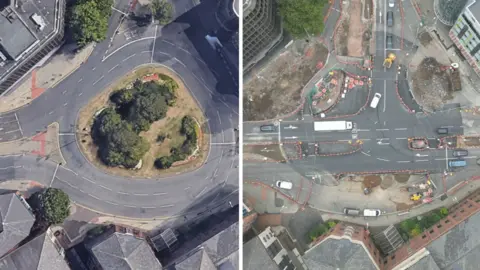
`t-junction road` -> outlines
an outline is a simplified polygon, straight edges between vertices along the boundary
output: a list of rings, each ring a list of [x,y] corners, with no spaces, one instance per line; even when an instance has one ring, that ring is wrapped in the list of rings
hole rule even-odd
[[[313,174],[366,173],[404,171],[420,171],[425,170],[438,173],[449,169],[447,160],[454,159],[452,153],[453,149],[439,149],[433,147],[424,151],[412,151],[409,147],[408,138],[417,137],[426,138],[433,142],[437,142],[443,135],[437,135],[437,129],[441,127],[449,127],[450,132],[447,136],[463,135],[462,118],[458,104],[448,104],[443,109],[432,113],[426,113],[406,107],[398,95],[399,91],[409,92],[405,71],[405,67],[398,64],[399,60],[406,55],[401,46],[412,47],[409,40],[402,41],[401,16],[397,5],[393,9],[395,21],[394,27],[387,27],[384,16],[389,8],[385,2],[379,1],[376,10],[376,28],[375,41],[376,53],[372,70],[362,70],[357,67],[357,75],[371,78],[372,82],[368,97],[358,103],[357,113],[348,117],[323,118],[306,114],[302,115],[295,115],[287,118],[261,123],[244,123],[244,144],[279,144],[291,143],[314,144],[325,142],[352,143],[361,141],[361,150],[347,155],[332,156],[306,155],[294,160],[289,160],[289,164],[293,170],[299,172],[305,176]],[[344,120],[353,122],[353,130],[324,132],[320,131],[314,131],[314,121]],[[389,53],[395,53],[398,58],[390,68],[383,67],[383,61]],[[370,103],[375,93],[380,93],[382,97],[376,108],[370,108]],[[260,125],[273,124],[277,126],[274,132],[260,132]],[[393,35],[393,49],[386,50],[386,34]],[[472,155],[466,158],[469,166],[476,166],[476,156]],[[337,67],[348,69],[346,64],[336,63]],[[256,166],[269,167],[268,163]],[[329,61],[335,61],[331,54]],[[328,21],[337,19],[328,17]],[[262,179],[257,175],[254,179]],[[335,1],[337,6],[339,1]],[[303,109],[307,112],[308,108]]]
[[[60,188],[67,192],[72,200],[81,205],[106,214],[131,218],[159,218],[188,213],[200,213],[238,201],[238,148],[236,144],[238,135],[234,132],[238,125],[238,90],[232,77],[226,73],[223,60],[203,37],[217,28],[215,19],[202,20],[206,16],[213,19],[217,1],[203,1],[195,5],[186,1],[175,1],[177,13],[183,11],[172,23],[164,27],[155,26],[154,36],[144,37],[131,41],[105,56],[110,40],[98,44],[90,57],[79,69],[55,87],[46,91],[29,105],[14,112],[1,116],[1,127],[18,123],[18,128],[11,128],[13,134],[19,130],[25,138],[32,136],[53,122],[60,123],[60,147],[67,164],[57,164],[45,159],[28,155],[0,157],[0,180],[20,179],[33,180],[52,187]],[[160,64],[172,70],[179,75],[206,115],[211,135],[210,149],[205,165],[194,171],[166,178],[150,179],[132,179],[110,175],[98,169],[89,163],[78,148],[75,132],[78,111],[92,98],[117,79],[139,66],[146,64]],[[108,37],[112,37],[118,24],[120,14],[115,12],[110,20]],[[0,133],[3,141],[19,137]]]

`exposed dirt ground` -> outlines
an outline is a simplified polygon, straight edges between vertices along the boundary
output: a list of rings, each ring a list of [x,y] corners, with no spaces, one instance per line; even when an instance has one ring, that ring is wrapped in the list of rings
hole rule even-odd
[[[244,84],[244,121],[272,119],[290,113],[301,104],[301,92],[304,86],[325,63],[328,55],[328,50],[321,42],[308,42],[297,40],[284,52],[276,57],[265,66],[256,68],[259,70],[252,70],[253,79]]]
[[[344,1],[343,11],[344,10],[348,11],[342,13],[342,21],[335,34],[335,47],[338,55],[357,57],[364,57],[369,51],[369,44],[371,36],[372,19],[372,2],[369,0],[352,0],[350,1]]]
[[[452,93],[453,91],[450,75],[436,59],[432,57],[427,57],[418,65],[416,70],[412,77],[413,85],[413,91],[417,100],[422,104],[424,108],[431,111],[439,108],[447,101],[453,98]]]
[[[463,136],[458,136],[457,139],[457,146],[460,147],[480,147],[480,137],[478,136],[469,136],[461,137]]]
[[[378,175],[367,175],[369,176],[365,176],[363,181],[364,187],[369,188],[373,188],[379,186],[382,181],[382,178]]]
[[[130,72],[96,96],[80,111],[77,123],[77,135],[79,139],[80,148],[88,160],[97,167],[102,169],[112,174],[133,177],[140,177],[165,176],[187,171],[200,167],[203,163],[208,151],[209,136],[202,127],[203,134],[198,157],[187,163],[178,166],[174,166],[166,170],[159,170],[154,167],[154,160],[159,156],[169,154],[169,149],[175,145],[181,144],[185,139],[179,132],[182,118],[186,115],[190,115],[194,117],[201,123],[205,123],[205,119],[202,112],[178,76],[166,68],[157,66],[151,66],[149,67],[142,67]],[[164,74],[174,79],[178,84],[176,105],[168,109],[167,116],[163,119],[152,124],[149,131],[140,133],[140,135],[148,140],[150,144],[150,148],[142,160],[143,165],[140,170],[130,170],[105,166],[97,156],[97,147],[93,142],[89,132],[96,112],[110,104],[109,98],[112,92],[123,88],[137,79],[149,74],[155,73]],[[156,140],[160,133],[170,136],[162,143],[157,143]]]

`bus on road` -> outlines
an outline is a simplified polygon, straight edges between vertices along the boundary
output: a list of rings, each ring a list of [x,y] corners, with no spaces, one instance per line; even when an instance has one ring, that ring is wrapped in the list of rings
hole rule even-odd
[[[350,121],[317,121],[315,122],[314,123],[314,130],[317,131],[343,131],[352,130],[354,124]]]

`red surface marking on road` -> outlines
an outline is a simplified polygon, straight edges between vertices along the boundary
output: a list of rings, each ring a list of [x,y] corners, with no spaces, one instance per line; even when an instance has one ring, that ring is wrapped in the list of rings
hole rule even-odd
[[[36,141],[40,143],[40,150],[34,150],[30,152],[33,154],[38,155],[43,157],[46,154],[45,151],[46,140],[45,142],[46,134],[46,132],[43,132],[36,135],[32,138],[32,141]]]
[[[35,68],[32,72],[31,83],[31,98],[34,99],[41,95],[45,90],[45,88],[40,88],[36,87],[36,70]]]
[[[263,185],[261,188],[261,199],[265,201],[267,198],[267,191],[265,187]]]

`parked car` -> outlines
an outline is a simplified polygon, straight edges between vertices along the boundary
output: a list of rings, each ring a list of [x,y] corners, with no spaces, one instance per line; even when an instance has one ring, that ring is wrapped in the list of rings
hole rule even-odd
[[[376,209],[364,209],[363,212],[363,216],[368,217],[373,217],[380,216],[382,212],[380,211],[382,210]]]
[[[468,150],[458,149],[459,150],[454,150],[453,152],[453,156],[455,157],[459,157],[468,156]]]
[[[457,168],[464,167],[467,165],[466,161],[461,159],[456,159],[458,160],[452,160],[448,161],[448,163],[449,167],[453,168]]]
[[[376,108],[382,96],[380,93],[375,93],[375,94],[371,102],[370,107],[372,108]]]
[[[390,0],[388,1],[389,7],[393,8],[395,3],[395,0]]]
[[[264,125],[260,126],[260,131],[265,132],[274,132],[276,130],[274,125],[270,124],[271,125]]]
[[[392,27],[394,22],[393,15],[393,11],[388,11],[387,14],[387,25],[388,27]]]
[[[411,143],[411,147],[414,149],[425,149],[427,147],[427,143],[425,139],[414,139],[409,143]]]
[[[391,34],[387,34],[386,39],[386,49],[393,49],[393,36]]]
[[[276,185],[278,188],[287,189],[289,190],[292,189],[293,185],[291,182],[283,181],[278,181],[277,180]]]
[[[354,216],[356,216],[360,215],[361,212],[360,209],[352,208],[346,208],[348,207],[344,208],[344,214]]]
[[[437,131],[437,133],[443,135],[443,134],[447,134],[449,133],[449,129],[447,128],[438,128]]]

